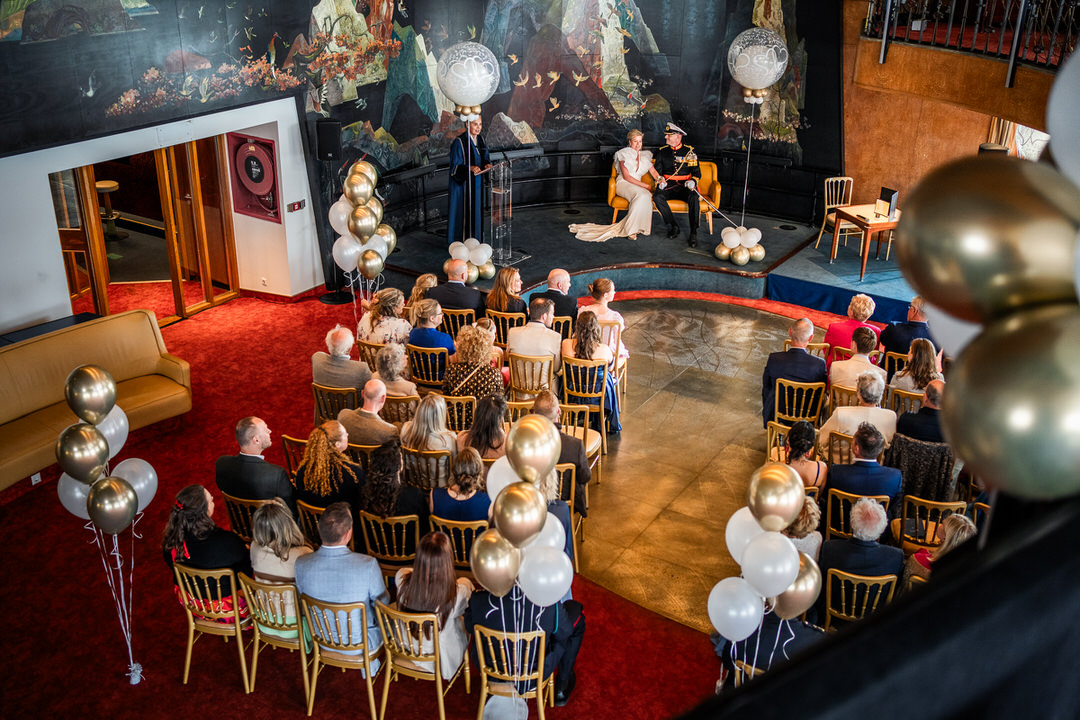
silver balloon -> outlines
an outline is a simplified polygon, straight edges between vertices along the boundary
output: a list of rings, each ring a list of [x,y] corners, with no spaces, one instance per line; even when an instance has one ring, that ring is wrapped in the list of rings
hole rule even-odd
[[[62,469],[78,481],[91,485],[101,478],[109,458],[109,448],[106,439],[95,426],[83,422],[69,427],[60,433],[56,446],[56,457]]]
[[[396,247],[398,238],[396,232],[392,226],[382,223],[377,227],[375,235],[380,237],[387,243],[387,257],[393,252]]]
[[[101,422],[112,409],[116,400],[116,385],[111,375],[101,367],[90,365],[83,365],[73,370],[67,378],[65,386],[65,397],[69,406],[77,416],[85,422],[96,425]]]
[[[508,486],[499,493],[492,506],[492,519],[503,537],[515,547],[520,548],[534,539],[540,533],[547,518],[547,505],[543,496],[534,484],[527,482],[517,482]]]
[[[534,483],[547,476],[553,471],[561,453],[561,438],[558,428],[546,417],[533,413],[521,417],[511,428],[506,439],[506,456],[514,470],[523,480]]]
[[[124,446],[129,433],[129,421],[124,410],[116,404],[103,421],[96,426],[105,438],[109,448],[109,459],[114,458]]]
[[[87,499],[87,510],[90,520],[106,534],[118,534],[129,526],[137,513],[138,499],[132,487],[123,478],[107,477],[96,483],[90,488]]]
[[[70,513],[84,520],[90,519],[87,509],[87,498],[90,488],[87,484],[78,481],[69,475],[65,473],[60,476],[57,486],[57,493],[62,506]]]
[[[1080,309],[1074,304],[1061,304],[1018,313],[989,326],[967,346],[950,371],[942,414],[943,426],[950,445],[972,473],[981,477],[988,485],[1020,497],[1044,500],[1064,497],[1080,491],[1080,349]]]
[[[158,476],[152,465],[141,458],[128,458],[117,465],[112,472],[112,477],[120,478],[126,481],[135,492],[138,499],[137,511],[142,512],[149,504],[155,496],[158,486]]]

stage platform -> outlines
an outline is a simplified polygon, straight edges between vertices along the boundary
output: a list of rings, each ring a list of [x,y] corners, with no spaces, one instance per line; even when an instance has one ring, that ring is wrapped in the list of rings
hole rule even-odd
[[[618,290],[672,290],[722,294],[751,299],[770,299],[843,315],[851,296],[860,292],[873,296],[878,305],[874,321],[904,320],[909,299],[915,294],[904,280],[896,261],[895,247],[888,260],[869,259],[865,280],[859,281],[860,258],[855,240],[849,239],[847,248],[841,244],[835,264],[828,263],[831,236],[823,236],[819,248],[813,248],[819,227],[782,219],[747,214],[744,225],[761,229],[766,259],[740,267],[712,255],[727,221],[714,215],[712,236],[706,224],[699,228],[697,249],[687,247],[686,215],[678,216],[683,233],[677,239],[667,239],[659,216],[654,214],[654,234],[633,240],[618,237],[599,243],[579,241],[568,230],[569,223],[610,223],[612,211],[606,205],[577,203],[515,210],[512,232],[513,256],[525,256],[514,264],[520,271],[525,292],[546,287],[546,275],[552,267],[564,267],[572,276],[571,295],[586,296],[588,283],[598,277],[610,277]],[[398,247],[387,266],[391,274],[412,278],[426,272],[434,272],[443,280],[442,267],[448,256],[445,224],[433,225],[428,230],[416,229],[399,235]],[[475,287],[488,291],[492,282],[480,280]],[[734,222],[740,220],[738,213],[728,213]],[[392,277],[387,279],[391,285],[401,285]]]

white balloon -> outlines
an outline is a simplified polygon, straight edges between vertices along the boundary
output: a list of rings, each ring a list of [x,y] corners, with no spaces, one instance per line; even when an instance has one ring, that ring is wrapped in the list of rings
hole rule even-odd
[[[923,312],[927,317],[930,332],[935,342],[939,344],[938,350],[944,349],[945,353],[952,357],[956,357],[983,329],[982,325],[955,318],[928,302],[924,302]]]
[[[330,207],[328,217],[331,226],[339,236],[349,234],[348,220],[352,210],[352,206],[344,196]]]
[[[564,527],[557,517],[552,513],[548,511],[548,515],[540,534],[521,549],[527,552],[529,548],[540,547],[550,547],[563,551],[565,548],[566,536]]]
[[[104,435],[109,447],[109,459],[114,458],[124,446],[129,433],[129,419],[119,405],[114,405],[112,409],[96,427]]]
[[[385,239],[378,235],[372,235],[362,247],[362,251],[373,250],[379,254],[380,258],[385,259],[389,251],[389,247]]]
[[[728,550],[737,563],[741,564],[743,553],[747,544],[754,538],[765,532],[760,526],[748,507],[743,507],[731,516],[725,528],[725,539]]]
[[[457,247],[451,246],[449,250],[450,256],[454,259],[467,261],[469,258],[470,252],[461,242],[456,242]]]
[[[486,479],[486,487],[487,493],[492,502],[496,499],[499,493],[507,486],[521,480],[511,466],[507,457],[503,456],[496,460],[488,469]]]
[[[1050,145],[1057,167],[1076,184],[1080,187],[1080,128],[1076,118],[1080,115],[1080,55],[1074,52],[1057,72],[1047,103],[1046,128],[1050,136]]]
[[[799,554],[790,539],[778,532],[766,532],[752,539],[746,546],[742,555],[742,573],[747,582],[760,594],[766,597],[776,595],[783,592],[795,581],[799,571]]]
[[[764,89],[776,83],[784,73],[788,62],[788,51],[781,37],[774,31],[759,27],[753,27],[736,36],[729,48],[728,57],[728,65],[734,79],[742,86],[752,89]]]
[[[564,597],[572,584],[573,576],[573,565],[569,558],[561,549],[545,546],[531,548],[525,552],[518,572],[518,582],[528,599],[538,606],[542,607],[552,605]]]
[[[474,237],[470,237],[465,240],[463,244],[467,247],[470,251],[480,246],[480,241]]]
[[[473,264],[477,266],[483,265],[487,261],[488,257],[482,248],[476,247],[470,251],[469,257],[469,261]]]
[[[741,245],[748,248],[752,247],[760,242],[762,234],[759,228],[749,228],[741,234],[740,239]]]
[[[764,601],[743,578],[729,577],[716,584],[710,593],[707,602],[708,615],[713,625],[721,635],[730,641],[737,642],[747,638],[760,626],[764,611]]]
[[[738,237],[738,232],[735,227],[728,226],[721,230],[721,237],[722,239],[732,235]]]
[[[359,243],[355,240],[351,234],[344,234],[336,240],[332,249],[332,253],[335,264],[344,272],[350,272],[356,268],[358,261],[363,249]]]
[[[72,514],[84,520],[90,520],[87,508],[87,497],[90,489],[90,485],[77,481],[65,472],[59,479],[57,486],[58,497],[63,507]]]
[[[722,244],[730,249],[733,249],[740,246],[741,238],[737,232],[732,232],[727,235],[722,237]]]
[[[449,47],[439,60],[436,69],[436,77],[439,87],[449,100],[459,105],[469,107],[483,105],[498,89],[499,77],[498,61],[492,51],[482,44],[474,42],[462,42]]]
[[[151,464],[140,458],[128,458],[117,465],[110,475],[126,480],[136,492],[138,503],[137,512],[142,512],[149,504],[155,496],[158,486],[158,476]]]

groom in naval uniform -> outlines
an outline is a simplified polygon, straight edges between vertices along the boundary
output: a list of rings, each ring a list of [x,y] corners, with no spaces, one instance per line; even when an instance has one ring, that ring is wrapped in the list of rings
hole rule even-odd
[[[678,237],[680,230],[667,201],[673,199],[682,200],[687,203],[689,218],[689,231],[688,246],[697,247],[697,230],[699,221],[700,207],[699,197],[696,191],[697,183],[700,179],[700,170],[697,157],[692,146],[683,144],[684,130],[670,121],[664,131],[666,145],[658,150],[655,157],[654,166],[661,178],[653,193],[653,201],[668,228],[668,238]]]

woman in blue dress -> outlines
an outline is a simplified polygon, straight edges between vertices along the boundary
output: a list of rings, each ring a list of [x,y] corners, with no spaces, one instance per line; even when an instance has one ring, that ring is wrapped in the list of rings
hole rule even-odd
[[[431,514],[445,520],[460,522],[469,522],[487,519],[491,501],[484,488],[484,467],[479,454],[475,448],[467,447],[459,452],[452,465],[451,481],[449,487],[433,489],[431,495]]]

